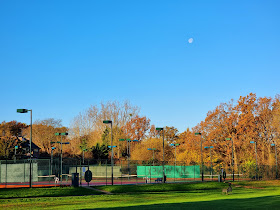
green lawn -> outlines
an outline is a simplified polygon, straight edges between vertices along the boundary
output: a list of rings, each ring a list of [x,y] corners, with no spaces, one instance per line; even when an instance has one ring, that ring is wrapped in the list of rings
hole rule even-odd
[[[8,189],[0,189],[0,202],[6,199],[18,198],[43,197],[51,197],[70,196],[91,195],[94,194],[101,194],[100,192],[91,190],[84,188],[64,187],[52,187],[50,188],[32,188]]]
[[[0,209],[6,208],[51,209],[77,209],[110,208],[135,209],[209,209],[280,209],[280,181],[274,181],[266,182],[263,181],[259,182],[245,182],[235,183],[232,195],[221,195],[222,188],[227,185],[223,183],[207,183],[185,184],[160,184],[150,185],[128,186],[107,186],[97,187],[100,189],[110,191],[114,195],[99,194],[95,191],[79,188],[63,188],[29,189],[29,192],[25,189],[0,190]],[[27,192],[25,199],[21,194],[21,198],[15,198],[18,192],[24,193]],[[45,197],[52,193],[57,193],[52,197]],[[96,193],[96,195],[87,195],[90,193]],[[73,192],[75,196],[68,196]]]

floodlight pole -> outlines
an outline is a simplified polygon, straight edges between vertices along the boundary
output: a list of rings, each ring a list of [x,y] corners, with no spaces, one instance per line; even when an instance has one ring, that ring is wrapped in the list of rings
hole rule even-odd
[[[154,149],[153,151],[153,167],[154,165]]]
[[[63,159],[62,154],[63,156],[62,148],[62,144],[69,144],[69,142],[62,143],[62,136],[68,135],[68,133],[66,132],[64,133],[55,133],[56,136],[61,136],[61,141],[56,143],[60,143],[61,147],[61,164],[60,169],[61,167],[60,174],[61,172],[60,177],[60,183],[62,183],[62,176],[63,178],[62,173],[62,169],[63,163],[62,165]]]
[[[164,159],[164,128],[156,128],[156,130],[161,131],[162,131],[163,135],[163,181],[165,184],[165,173],[164,164],[165,166]]]
[[[202,151],[203,153],[202,147],[202,134],[199,132],[194,134],[197,135],[195,136],[200,135],[201,137],[201,176],[202,174],[201,178],[202,182],[204,181],[204,177],[203,164],[204,166],[203,159],[203,155]]]
[[[213,146],[207,146],[203,148],[208,149],[209,147],[210,151],[210,155],[211,167],[211,177],[213,181],[213,170],[212,157],[211,148],[212,150]]]
[[[83,165],[84,163],[84,148],[83,150]]]
[[[255,147],[256,161],[256,180],[258,175],[257,172],[258,174],[258,169],[257,156],[257,152],[256,141],[255,143]]]
[[[256,180],[258,177],[258,172],[257,174],[258,169],[257,158],[257,152],[256,141],[250,141],[250,143],[254,143],[255,144],[255,148],[256,162]]]
[[[17,112],[20,113],[27,113],[29,110],[30,114],[30,138],[29,142],[30,146],[29,151],[30,149],[29,153],[30,151],[30,174],[29,187],[32,188],[32,109],[28,110],[29,109],[17,109]]]
[[[226,140],[231,140],[232,144],[232,172],[233,182],[234,180],[234,158],[233,145],[233,139],[231,138],[226,138]]]
[[[32,109],[31,109],[27,111],[30,111],[30,122],[31,120],[30,127],[30,188],[32,188]]]
[[[15,146],[15,156],[14,161],[16,164],[16,151],[18,148],[18,146]]]
[[[173,144],[172,142],[171,146],[174,146],[175,150],[175,167],[176,165],[176,147],[180,145],[181,144]]]
[[[114,166],[113,159],[113,132],[112,128],[113,130],[112,121],[110,120],[104,120],[103,123],[106,124],[110,124],[111,126],[111,148],[112,146],[111,155],[111,185],[113,185],[113,164]]]
[[[53,151],[55,148],[56,147],[51,147],[51,174],[52,176],[52,172],[53,158]]]
[[[232,168],[233,180],[234,182],[234,157],[233,144],[233,139],[231,139],[232,143]]]
[[[277,154],[276,143],[275,145],[275,153],[276,167],[276,180],[278,177],[277,164]]]
[[[130,146],[131,140],[129,139],[127,140],[129,145],[129,148],[128,153],[129,151],[128,156],[128,172],[130,176],[130,148],[131,144]]]
[[[211,168],[211,178],[213,182],[213,168],[212,159],[211,146],[210,147],[210,154]]]
[[[276,180],[278,177],[277,164],[277,151],[276,144],[272,144],[270,145],[275,147],[275,154],[276,168]]]
[[[111,174],[112,186],[113,184],[113,168],[114,164],[113,159],[114,154],[113,151],[113,147],[112,147],[111,159]],[[113,130],[112,122],[111,120],[111,147],[112,145],[113,146],[113,131],[112,128]]]
[[[63,171],[62,169],[63,165],[62,161],[63,163],[62,149],[62,136],[60,132],[61,138],[61,142],[60,140],[61,148],[61,172],[60,177],[61,175],[60,182],[61,184],[62,182],[62,177],[63,179],[62,172],[63,174],[62,170]]]
[[[153,152],[153,167],[154,165],[154,151],[157,149],[155,148],[148,148],[148,150],[152,150]]]

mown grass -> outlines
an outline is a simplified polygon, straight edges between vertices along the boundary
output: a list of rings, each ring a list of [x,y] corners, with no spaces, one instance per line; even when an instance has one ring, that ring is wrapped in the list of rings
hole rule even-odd
[[[97,187],[102,190],[106,189],[116,194],[110,195],[96,195],[76,196],[58,197],[60,196],[50,197],[23,198],[5,199],[0,199],[0,209],[6,208],[29,209],[101,209],[105,208],[110,209],[173,209],[248,209],[279,209],[280,205],[280,184],[278,180],[274,182],[258,182],[234,183],[232,195],[222,195],[221,189],[228,184],[220,183],[206,183],[184,184],[162,184],[150,185],[128,186],[109,186]],[[124,193],[126,188],[128,192]]]
[[[0,199],[17,198],[41,197],[50,197],[69,196],[73,196],[90,195],[97,194],[95,195],[102,194],[100,192],[84,188],[64,187],[53,187],[49,188],[29,188],[9,189],[1,189],[0,192]]]
[[[96,187],[94,188],[114,193],[132,193],[139,192],[137,193],[144,192],[162,192],[183,191],[197,191],[214,190],[223,189],[221,188],[225,187],[229,185],[227,183],[209,182],[206,182],[202,183],[195,183],[175,184],[155,184],[135,185],[117,185],[111,186],[113,185],[101,186]]]

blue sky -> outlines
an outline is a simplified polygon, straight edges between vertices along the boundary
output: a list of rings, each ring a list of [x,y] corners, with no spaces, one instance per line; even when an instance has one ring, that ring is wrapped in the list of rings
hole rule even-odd
[[[33,108],[33,119],[60,118],[65,126],[69,126],[72,119],[81,112],[93,105],[112,100],[127,100],[141,108],[141,114],[147,116],[157,126],[175,126],[181,132],[205,119],[207,113],[221,103],[247,95],[251,92],[256,93],[258,97],[273,97],[280,92],[279,80],[280,76],[280,26],[280,1],[235,1],[181,1],[177,0],[167,1],[122,0],[116,1],[97,0],[85,1],[16,1],[0,0],[0,7],[0,83],[1,87],[0,122],[14,120],[29,123],[28,115],[16,114],[16,108]],[[188,43],[188,38],[194,38],[193,44]]]

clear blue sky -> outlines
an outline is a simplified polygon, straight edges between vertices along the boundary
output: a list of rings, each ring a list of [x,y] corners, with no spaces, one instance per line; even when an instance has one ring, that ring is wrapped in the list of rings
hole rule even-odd
[[[33,119],[57,118],[67,127],[76,115],[93,105],[110,100],[128,100],[133,104],[141,107],[141,114],[149,117],[155,126],[175,126],[181,132],[194,126],[205,118],[208,111],[213,109],[222,102],[227,102],[253,92],[259,97],[263,96],[272,97],[280,93],[280,1],[262,0],[242,1],[232,0],[222,1],[150,0],[127,0],[53,1],[24,1],[0,0],[0,81],[1,89],[0,122],[14,120],[29,123],[29,115],[17,114],[16,108],[33,108]],[[188,38],[194,38],[193,44],[188,43]]]

